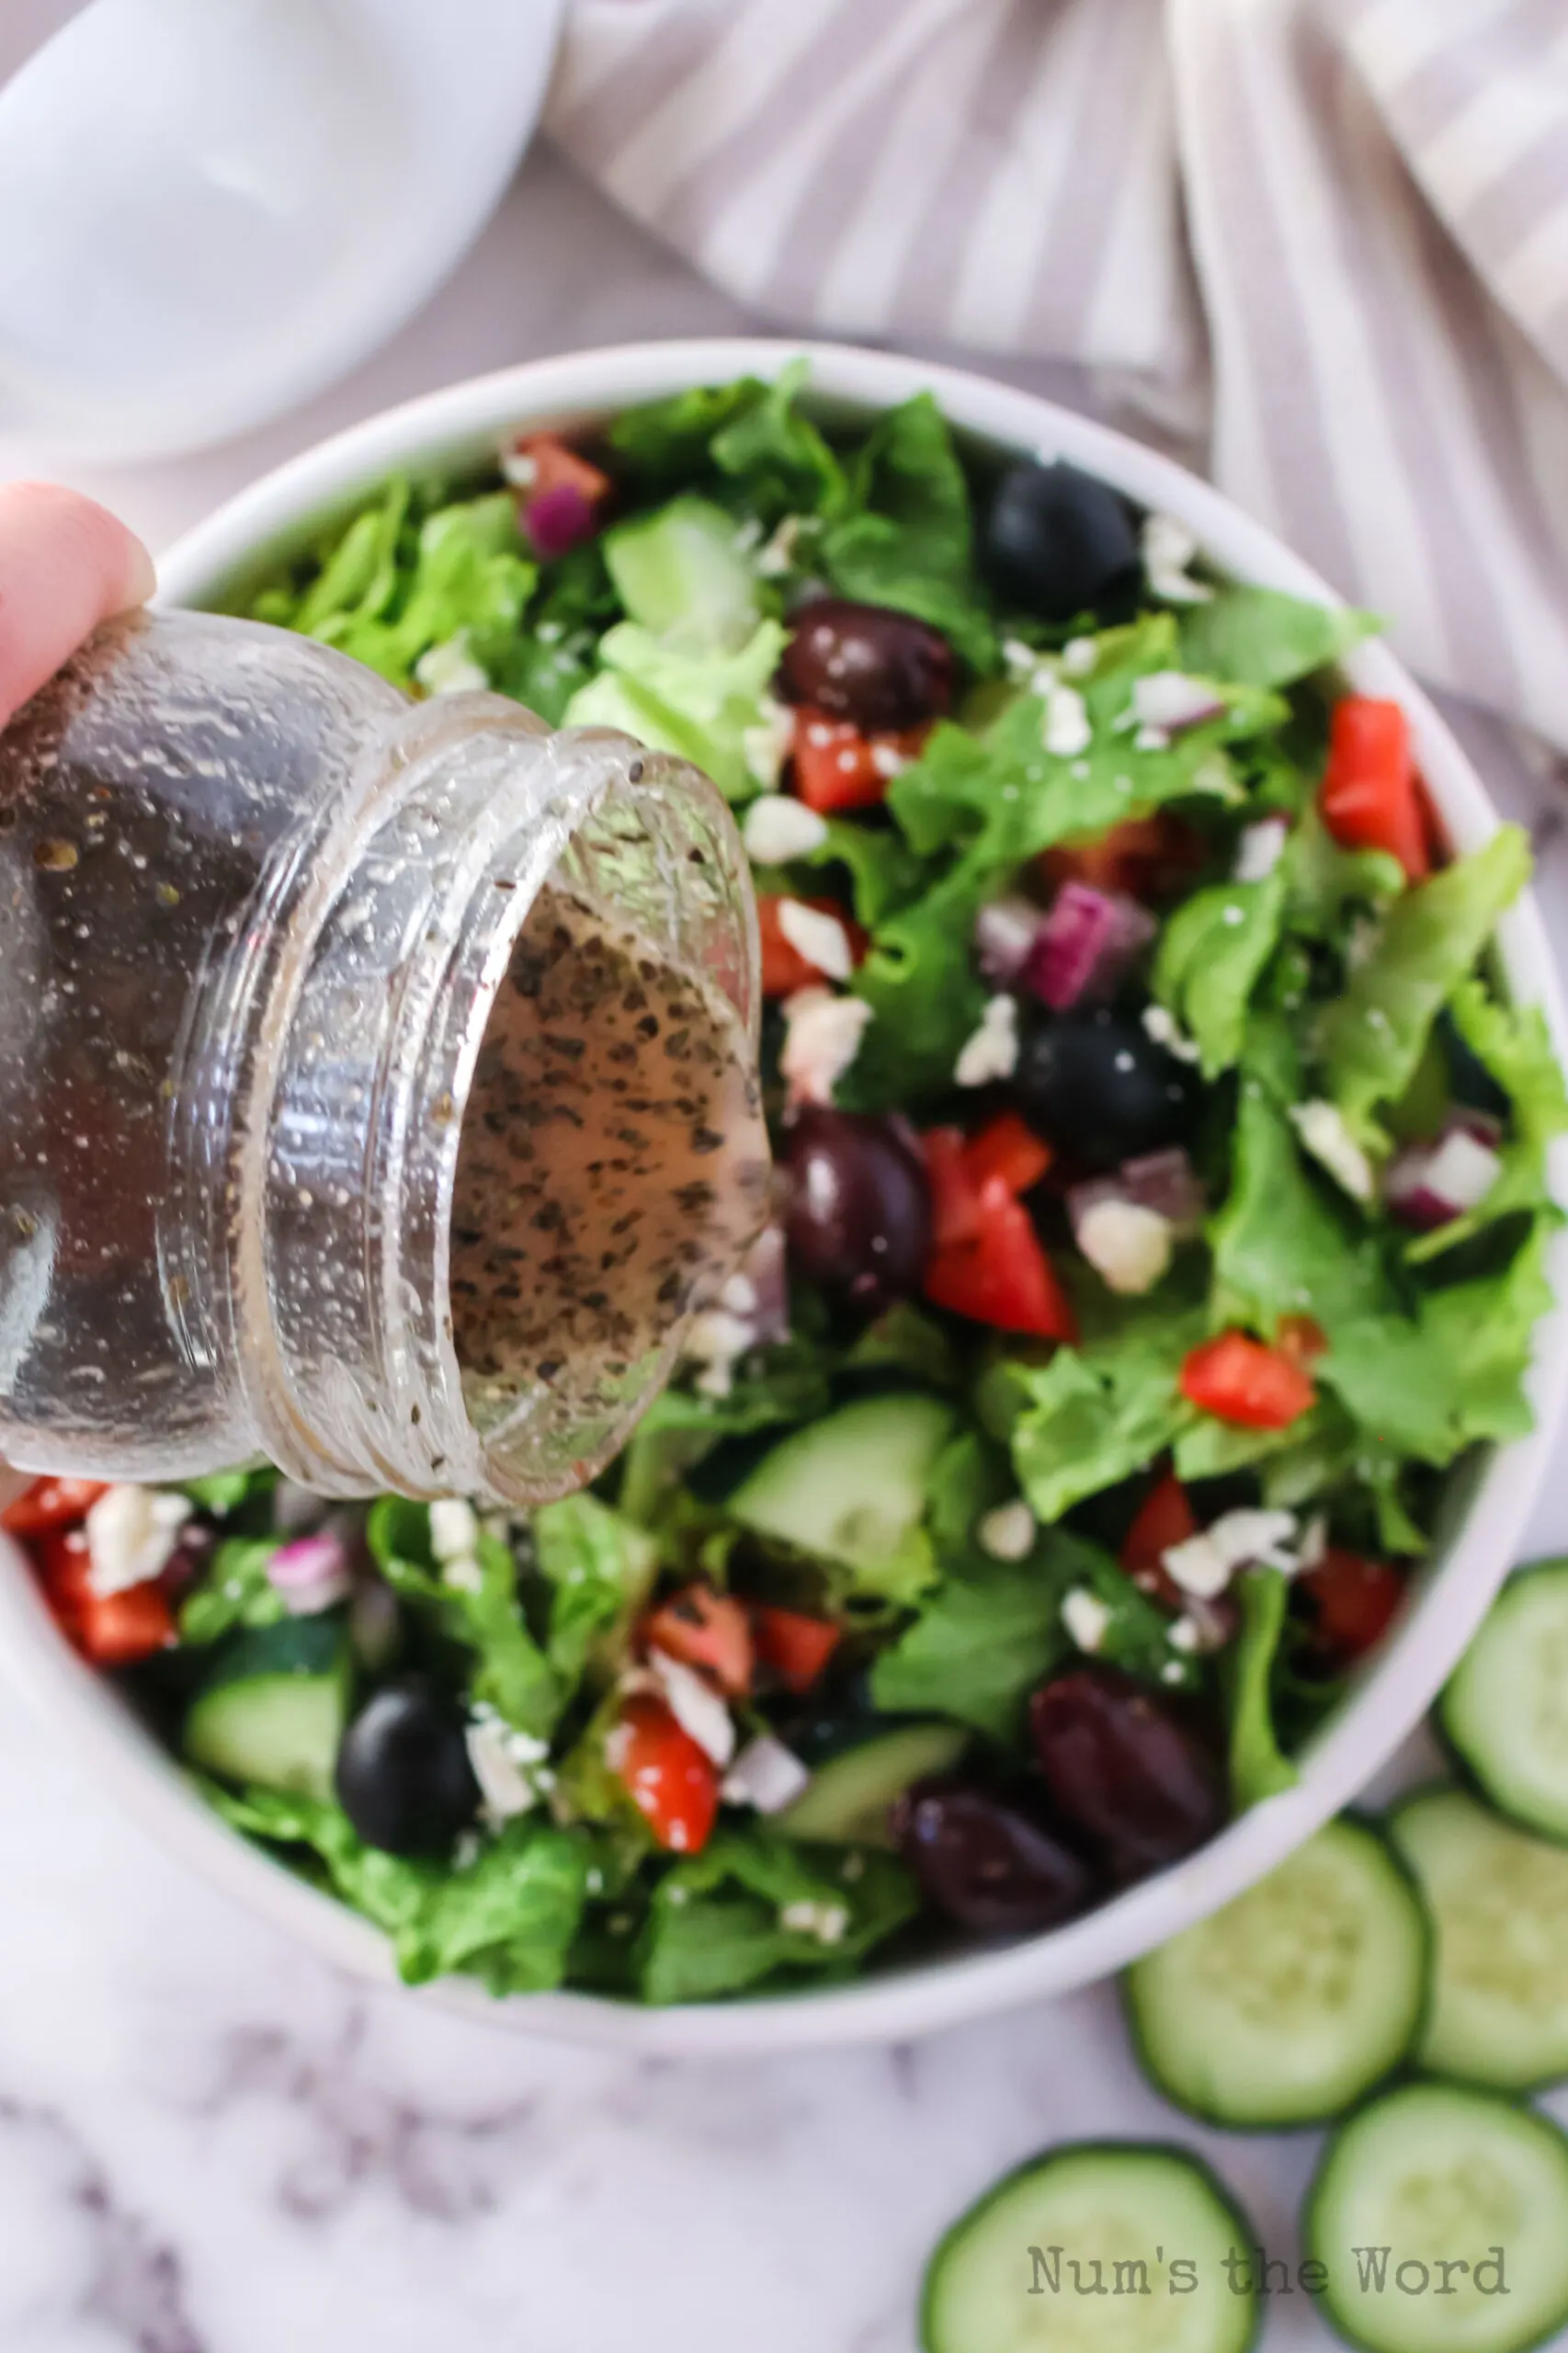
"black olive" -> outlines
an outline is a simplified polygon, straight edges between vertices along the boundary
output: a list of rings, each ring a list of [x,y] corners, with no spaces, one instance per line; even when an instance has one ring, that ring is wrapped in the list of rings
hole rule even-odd
[[[1109,1170],[1127,1160],[1186,1142],[1192,1134],[1201,1108],[1202,1091],[1195,1072],[1151,1038],[1137,1018],[1103,1007],[1062,1014],[1040,1023],[1022,1041],[1011,1089],[1025,1118],[1070,1161],[1091,1174]]]
[[[982,564],[996,594],[1006,603],[1051,620],[1062,621],[1120,598],[1141,577],[1140,540],[1132,512],[1120,494],[1102,482],[1061,460],[1050,465],[1024,460],[1009,469],[999,483],[989,510],[982,543]]]
[[[790,1261],[799,1271],[870,1313],[917,1291],[928,1252],[930,1230],[929,1186],[917,1151],[892,1120],[808,1106],[790,1131],[781,1160],[790,1188],[785,1225]]]
[[[1039,1811],[1000,1793],[975,1787],[956,1776],[915,1784],[889,1809],[892,1837],[932,1905],[961,1926],[983,1935],[1026,1934],[1049,1928],[1085,1909],[1096,1892],[1094,1873]]]
[[[864,605],[834,597],[811,600],[793,617],[790,635],[780,665],[779,680],[787,699],[811,706],[867,732],[905,729],[948,710],[952,699],[953,656],[946,640],[926,623],[892,608]]]
[[[415,1675],[384,1686],[362,1707],[348,1726],[339,1749],[335,1776],[336,1794],[354,1829],[365,1844],[403,1856],[443,1856],[478,1812],[481,1793],[467,1751],[462,1713],[426,1677]]]

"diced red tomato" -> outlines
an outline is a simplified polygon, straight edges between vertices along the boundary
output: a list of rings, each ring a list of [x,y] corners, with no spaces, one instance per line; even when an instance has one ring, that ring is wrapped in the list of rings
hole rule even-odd
[[[866,734],[852,724],[806,705],[796,710],[792,744],[795,790],[801,801],[820,814],[878,805],[885,799],[891,780],[902,766],[917,756],[929,731],[927,726]]]
[[[1000,1330],[1069,1342],[1077,1336],[1073,1309],[1052,1268],[1027,1211],[1015,1199],[1004,1178],[993,1176],[979,1188],[979,1224],[974,1238],[934,1250],[926,1268],[925,1292],[934,1304]]]
[[[1036,1135],[1016,1111],[1001,1112],[970,1140],[963,1154],[970,1178],[977,1190],[992,1178],[999,1178],[1015,1198],[1029,1191],[1048,1171],[1052,1160],[1051,1147]]]
[[[1313,1604],[1318,1636],[1338,1661],[1346,1662],[1372,1648],[1389,1629],[1402,1604],[1405,1588],[1403,1575],[1388,1563],[1332,1547],[1315,1567],[1301,1574],[1297,1585]]]
[[[660,1847],[674,1853],[695,1854],[706,1845],[713,1827],[719,1805],[719,1775],[713,1761],[681,1725],[664,1700],[640,1693],[627,1699],[612,1738],[615,1769]]]
[[[520,437],[511,445],[510,457],[532,467],[531,476],[518,484],[525,503],[562,486],[575,489],[596,508],[608,500],[614,486],[609,476],[555,434],[544,432]]]
[[[793,1694],[808,1692],[820,1679],[843,1638],[840,1628],[829,1620],[771,1605],[757,1604],[752,1611],[757,1655]]]
[[[1329,1341],[1321,1325],[1311,1316],[1302,1314],[1283,1317],[1276,1333],[1274,1345],[1278,1353],[1309,1373],[1316,1361],[1328,1351]]]
[[[1163,1570],[1163,1556],[1166,1551],[1196,1535],[1199,1526],[1186,1491],[1172,1471],[1161,1475],[1143,1499],[1122,1543],[1119,1564],[1135,1578]]]
[[[706,1674],[724,1695],[739,1699],[749,1692],[753,1679],[754,1655],[752,1625],[743,1603],[706,1584],[694,1583],[676,1593],[645,1620],[642,1631],[646,1643],[678,1662]]]
[[[94,1592],[88,1581],[90,1557],[85,1539],[79,1529],[54,1529],[32,1539],[32,1549],[46,1600],[62,1631],[82,1654],[94,1664],[107,1668],[132,1665],[175,1644],[176,1627],[169,1598],[156,1579],[105,1597]]]
[[[1153,904],[1168,896],[1203,866],[1208,854],[1202,838],[1196,830],[1170,813],[1162,811],[1148,816],[1128,819],[1089,840],[1059,845],[1044,852],[1040,862],[1045,877],[1055,888],[1074,880],[1108,892],[1121,892]]]
[[[979,1190],[969,1167],[964,1134],[955,1126],[928,1130],[921,1139],[931,1200],[933,1250],[939,1252],[973,1240],[978,1233],[981,1219]]]
[[[1398,702],[1353,695],[1338,702],[1332,714],[1329,755],[1318,801],[1327,831],[1346,848],[1374,848],[1392,854],[1414,881],[1430,871],[1426,809],[1415,772],[1407,716]]]
[[[762,981],[765,996],[780,997],[794,994],[798,989],[823,984],[825,975],[786,938],[779,925],[779,911],[790,894],[758,893],[757,907],[762,956]],[[858,966],[869,945],[869,937],[838,903],[824,897],[795,902],[812,910],[831,915],[844,926],[853,962]]]
[[[1233,1425],[1260,1429],[1284,1428],[1311,1409],[1316,1398],[1312,1381],[1291,1358],[1240,1331],[1229,1331],[1192,1350],[1183,1365],[1179,1383],[1182,1394],[1202,1410]]]
[[[88,1480],[45,1477],[37,1480],[0,1513],[0,1527],[16,1537],[33,1537],[55,1529],[79,1525],[89,1508],[106,1490],[106,1483]]]

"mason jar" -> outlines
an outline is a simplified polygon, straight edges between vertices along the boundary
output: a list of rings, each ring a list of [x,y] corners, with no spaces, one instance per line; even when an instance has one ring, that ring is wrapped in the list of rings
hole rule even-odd
[[[569,1491],[603,1465],[672,1368],[687,1324],[733,1266],[764,1217],[767,1154],[756,1074],[757,939],[745,860],[726,808],[705,779],[608,729],[559,731],[488,692],[412,701],[381,677],[309,639],[233,619],[174,612],[112,622],[0,733],[0,1458],[25,1471],[169,1482],[261,1456],[323,1495],[456,1493],[525,1504]]]

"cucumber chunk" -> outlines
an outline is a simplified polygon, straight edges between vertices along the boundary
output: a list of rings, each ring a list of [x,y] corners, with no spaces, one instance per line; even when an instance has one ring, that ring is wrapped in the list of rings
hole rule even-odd
[[[903,1723],[879,1732],[828,1759],[814,1771],[810,1784],[792,1803],[775,1818],[776,1827],[799,1839],[826,1844],[892,1847],[887,1822],[888,1808],[915,1782],[950,1770],[970,1743],[967,1728],[947,1722]]]
[[[1326,2270],[1324,2313],[1347,2340],[1371,2353],[1518,2353],[1551,2337],[1568,2316],[1568,2138],[1550,2120],[1489,2092],[1443,2084],[1417,2082],[1377,2098],[1343,2125],[1328,2144],[1308,2199],[1303,2229],[1308,2254]]]
[[[903,1392],[859,1399],[791,1434],[772,1449],[731,1495],[729,1516],[748,1528],[849,1569],[865,1590],[900,1600],[913,1598],[935,1574],[930,1542],[922,1527],[931,1471],[953,1427],[953,1412],[944,1404],[925,1394]]]
[[[679,496],[651,516],[624,522],[606,533],[601,545],[613,582],[630,618],[670,644],[695,654],[733,653],[750,638],[759,618],[754,571],[738,543],[736,522],[723,509],[699,496]]]
[[[1506,1585],[1444,1691],[1438,1705],[1438,1724],[1464,1769],[1500,1811],[1548,1836],[1568,1842],[1568,1560],[1554,1559],[1528,1569]]]
[[[1568,1852],[1504,1821],[1464,1790],[1438,1788],[1415,1793],[1395,1811],[1390,1824],[1395,1843],[1415,1874],[1434,1925],[1436,1944],[1432,1997],[1419,2052],[1421,2063],[1437,2073],[1503,2090],[1526,2091],[1568,2077]]]
[[[1255,2338],[1258,2300],[1244,2269],[1226,2268],[1228,2256],[1245,2257],[1257,2235],[1209,2170],[1187,2153],[1161,2143],[1088,2143],[1060,2147],[1007,2176],[947,2233],[926,2268],[921,2318],[923,2353],[1025,2353],[1031,2346],[1063,2353],[1244,2353]]]
[[[290,1620],[272,1627],[253,1630],[221,1646],[206,1680],[187,1712],[182,1737],[183,1753],[192,1765],[225,1779],[325,1802],[332,1797],[334,1770],[347,1715],[350,1654],[342,1621],[335,1617]]]
[[[1409,1874],[1372,1826],[1346,1818],[1331,1824],[1244,1895],[1134,1964],[1123,1981],[1129,2019],[1142,2065],[1157,2088],[1188,2113],[1232,2129],[1292,2127],[1334,2119],[1392,2073],[1413,2048],[1421,2026],[1429,1977],[1431,1934]]]

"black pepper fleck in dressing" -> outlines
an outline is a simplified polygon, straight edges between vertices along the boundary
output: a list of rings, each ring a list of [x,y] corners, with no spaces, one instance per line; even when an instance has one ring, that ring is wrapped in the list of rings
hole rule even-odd
[[[470,1410],[481,1424],[535,1383],[565,1377],[580,1399],[611,1402],[617,1385],[663,1341],[676,1319],[713,1296],[765,1220],[767,1187],[767,1144],[747,1040],[735,1010],[708,982],[674,969],[630,932],[617,932],[577,898],[548,889],[529,915],[487,1027],[463,1120],[453,1203],[449,1280],[455,1344]]]

